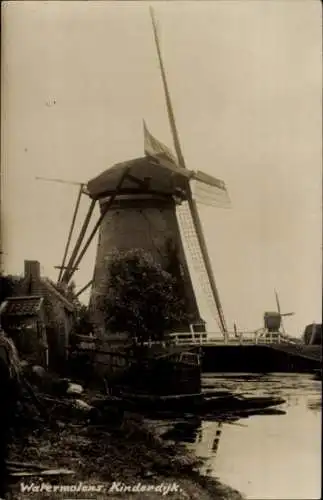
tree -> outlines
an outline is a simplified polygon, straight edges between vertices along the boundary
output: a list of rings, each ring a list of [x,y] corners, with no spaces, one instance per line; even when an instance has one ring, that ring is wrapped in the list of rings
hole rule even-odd
[[[123,252],[114,252],[109,262],[109,287],[104,302],[104,309],[107,330],[114,332],[128,332],[131,337],[136,337],[142,342],[149,339],[158,340],[162,339],[166,333],[188,320],[186,316],[184,302],[177,294],[176,279],[155,262],[151,255],[139,249]]]
[[[79,299],[76,294],[76,286],[74,281],[71,281],[67,286],[63,284],[54,284],[52,281],[52,285],[56,287],[64,297],[68,300],[74,305],[75,309],[75,320],[73,329],[75,333],[82,335],[87,335],[93,331],[93,326],[91,322],[88,307],[81,303]]]
[[[83,304],[79,304],[81,305],[76,309],[76,311],[75,332],[80,335],[87,335],[93,332],[93,326],[91,321],[89,312],[88,307]]]
[[[22,277],[18,276],[9,275],[5,275],[1,274],[0,277],[0,305],[6,298],[14,296],[17,289],[21,283],[23,279]]]

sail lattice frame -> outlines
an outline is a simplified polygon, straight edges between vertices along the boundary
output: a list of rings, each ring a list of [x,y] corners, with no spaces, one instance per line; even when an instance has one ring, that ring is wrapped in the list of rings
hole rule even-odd
[[[196,286],[194,290],[198,306],[200,310],[200,314],[203,318],[203,313],[204,305],[207,304],[208,312],[212,319],[215,320],[221,331],[221,322],[219,314],[214,298],[205,262],[198,239],[197,234],[188,201],[184,201],[182,204],[177,206],[176,213],[184,250],[188,266],[192,265],[194,273],[197,279]]]

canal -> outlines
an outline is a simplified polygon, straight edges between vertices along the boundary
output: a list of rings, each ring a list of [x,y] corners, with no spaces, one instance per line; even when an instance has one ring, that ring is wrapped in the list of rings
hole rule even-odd
[[[203,385],[205,389],[228,390],[253,396],[260,395],[272,395],[283,397],[286,401],[278,414],[256,415],[238,419],[230,424],[207,420],[203,420],[191,425],[183,425],[169,426],[164,438],[185,443],[188,448],[204,459],[204,464],[201,469],[202,473],[216,477],[222,482],[238,490],[248,499],[321,499],[321,382],[314,380],[312,375],[306,374],[241,374],[218,374],[204,376]]]

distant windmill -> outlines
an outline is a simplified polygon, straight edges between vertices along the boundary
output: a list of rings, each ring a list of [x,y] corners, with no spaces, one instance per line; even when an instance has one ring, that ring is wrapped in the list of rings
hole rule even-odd
[[[275,289],[275,294],[277,307],[277,311],[264,312],[264,324],[266,332],[277,332],[281,331],[285,333],[283,322],[283,317],[292,316],[296,313],[293,312],[283,313],[281,311],[280,303],[277,291]]]

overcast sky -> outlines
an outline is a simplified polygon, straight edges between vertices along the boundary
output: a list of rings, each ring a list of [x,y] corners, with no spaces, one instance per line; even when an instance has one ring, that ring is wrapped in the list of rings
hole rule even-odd
[[[283,311],[295,311],[296,316],[285,321],[290,334],[300,335],[308,322],[321,321],[321,187],[322,131],[321,4],[316,0],[154,2],[163,53],[183,150],[188,168],[202,170],[226,181],[232,202],[232,210],[201,207],[200,212],[227,323],[245,329],[261,327],[263,310],[275,309],[274,287],[278,290]],[[172,145],[147,2],[48,2],[2,2],[3,37],[2,170],[3,247],[5,270],[11,273],[22,273],[24,258],[41,261],[44,274],[56,279],[55,266],[61,261],[78,187],[34,180],[37,175],[85,182],[115,163],[143,155],[142,118],[146,121],[151,132],[166,144]],[[94,244],[76,277],[79,288],[92,277],[95,254]],[[83,199],[82,211],[83,216],[89,200]]]

